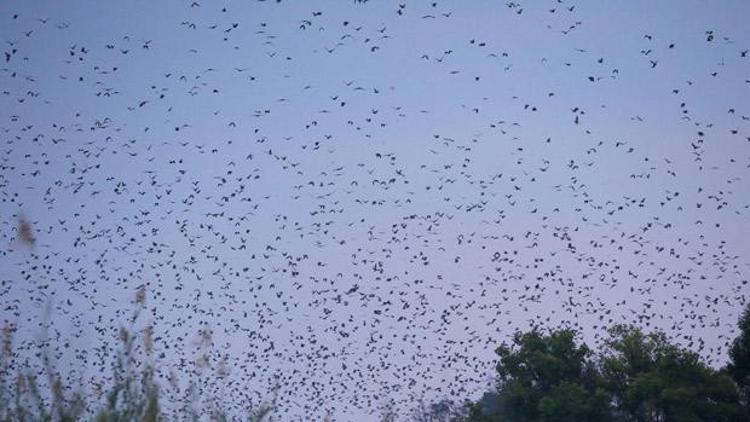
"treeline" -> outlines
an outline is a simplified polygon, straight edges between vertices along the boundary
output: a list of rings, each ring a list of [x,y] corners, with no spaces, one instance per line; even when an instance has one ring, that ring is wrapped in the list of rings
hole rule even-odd
[[[695,353],[670,342],[663,332],[644,333],[637,327],[622,325],[612,327],[600,350],[595,351],[577,340],[577,333],[572,329],[538,330],[516,334],[510,344],[504,344],[496,350],[499,360],[496,368],[497,386],[478,401],[456,407],[444,402],[420,412],[415,418],[426,421],[517,422],[537,421],[578,422],[634,421],[639,422],[750,421],[750,305],[742,315],[739,324],[740,333],[729,349],[729,364],[719,370],[712,368]]]
[[[593,350],[578,340],[578,333],[571,329],[533,330],[515,335],[510,343],[497,347],[496,387],[485,393],[481,399],[460,404],[448,400],[430,404],[419,403],[416,410],[403,412],[389,405],[381,414],[383,421],[410,420],[421,422],[443,422],[622,421],[635,422],[750,421],[750,305],[739,320],[739,334],[730,347],[728,364],[720,369],[711,368],[698,354],[670,342],[663,332],[645,333],[635,326],[619,325],[612,327],[600,350]],[[134,350],[135,338],[128,330],[121,330],[122,349],[114,363],[112,385],[101,394],[105,400],[92,402],[82,386],[73,394],[44,352],[41,374],[22,370],[11,362],[15,361],[11,342],[12,332],[6,326],[0,344],[0,421],[70,421],[89,419],[103,422],[126,421],[154,421],[170,419],[164,412],[162,391],[154,379],[154,367],[141,362]],[[188,390],[183,409],[169,415],[189,420],[228,420],[234,418],[223,411],[219,401],[204,399],[205,392]],[[280,399],[247,410],[241,419],[253,421],[284,419],[284,415],[274,415],[275,402]],[[150,348],[150,332],[146,331],[142,339],[147,354]]]

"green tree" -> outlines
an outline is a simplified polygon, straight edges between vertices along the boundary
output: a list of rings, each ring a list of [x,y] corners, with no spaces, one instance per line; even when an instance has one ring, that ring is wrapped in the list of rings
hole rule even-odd
[[[708,367],[696,354],[669,343],[664,333],[645,334],[635,327],[619,325],[610,329],[610,337],[606,344],[600,360],[601,371],[618,416],[626,420],[650,422],[663,421],[727,421],[742,420],[738,399],[737,389],[731,378]]]
[[[740,394],[741,402],[745,409],[745,412],[750,412],[750,372],[750,305],[747,306],[741,317],[739,323],[740,334],[734,341],[729,351],[730,361],[726,368],[727,372],[737,384]]]
[[[496,396],[485,396],[484,400],[470,406],[470,421],[609,421],[609,398],[601,386],[601,380],[596,367],[587,360],[591,352],[586,345],[577,345],[575,341],[576,333],[572,330],[553,331],[548,334],[533,330],[527,333],[518,333],[514,337],[512,346],[502,345],[495,351],[501,359],[497,366],[498,378],[498,388]]]

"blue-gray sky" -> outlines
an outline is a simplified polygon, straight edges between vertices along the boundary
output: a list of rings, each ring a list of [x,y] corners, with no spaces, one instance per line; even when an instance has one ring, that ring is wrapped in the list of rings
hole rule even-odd
[[[750,119],[750,36],[745,28],[750,4],[743,1],[553,1],[399,2],[15,1],[0,2],[0,86],[2,257],[1,323],[17,325],[16,340],[32,354],[46,303],[54,304],[51,333],[62,367],[76,368],[85,379],[99,379],[108,361],[97,354],[131,313],[136,288],[147,285],[149,311],[138,324],[153,325],[165,372],[186,373],[197,353],[198,330],[211,328],[216,362],[226,358],[229,381],[208,383],[230,401],[267,399],[278,383],[284,420],[329,414],[340,420],[361,420],[392,399],[405,411],[415,398],[475,398],[491,383],[494,346],[533,324],[574,324],[592,344],[612,322],[637,322],[648,329],[660,328],[720,366],[747,293]],[[17,228],[20,216],[32,222],[36,243],[31,250],[20,245]]]

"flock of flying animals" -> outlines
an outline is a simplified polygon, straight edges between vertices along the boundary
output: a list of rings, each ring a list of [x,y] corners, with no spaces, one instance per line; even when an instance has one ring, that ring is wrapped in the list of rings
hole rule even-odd
[[[593,6],[561,0],[474,5],[448,2],[276,2],[174,2],[154,7],[150,19],[119,9],[92,17],[55,5],[46,13],[7,3],[2,8],[0,201],[3,216],[0,296],[2,323],[15,329],[17,358],[30,366],[41,342],[52,348],[55,359],[80,370],[70,373],[106,384],[120,326],[128,323],[137,293],[145,309],[136,328],[153,330],[153,351],[162,381],[195,373],[196,356],[206,352],[213,367],[229,368],[222,377],[202,377],[202,388],[238,407],[264,400],[275,387],[282,415],[372,415],[387,399],[407,408],[418,397],[463,399],[482,392],[492,380],[494,347],[520,329],[568,325],[598,344],[613,323],[627,322],[649,329],[662,329],[715,364],[722,363],[747,291],[748,133],[748,48],[719,27],[689,34],[690,39],[671,39],[665,28],[628,35],[611,57],[588,26],[591,22]],[[116,33],[141,21],[160,24],[146,32]],[[173,384],[165,399],[180,401],[186,386]]]

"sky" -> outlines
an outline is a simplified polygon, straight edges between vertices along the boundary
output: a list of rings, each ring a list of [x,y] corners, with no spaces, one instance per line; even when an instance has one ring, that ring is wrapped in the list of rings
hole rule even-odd
[[[625,322],[665,332],[718,367],[726,360],[726,349],[747,298],[749,265],[750,35],[745,28],[750,4],[743,1],[296,1],[1,1],[0,5],[0,217],[0,323],[14,327],[19,366],[39,368],[34,358],[45,326],[59,368],[88,383],[105,383],[119,326],[129,326],[137,290],[145,289],[147,301],[134,329],[154,327],[154,353],[168,400],[178,403],[191,376],[234,411],[279,396],[281,419],[374,420],[389,402],[406,413],[417,400],[478,398],[493,382],[494,349],[518,330],[565,325],[579,329],[582,341],[597,345],[611,324]],[[30,247],[20,240],[19,221],[29,221],[36,239]],[[200,354],[210,353],[210,368],[195,369]],[[184,383],[167,387],[170,374],[177,374]],[[215,371],[224,364],[229,374],[219,380]],[[198,340],[210,331],[211,347]]]

